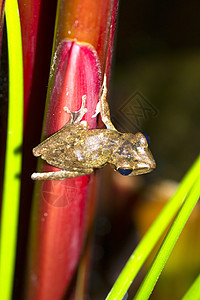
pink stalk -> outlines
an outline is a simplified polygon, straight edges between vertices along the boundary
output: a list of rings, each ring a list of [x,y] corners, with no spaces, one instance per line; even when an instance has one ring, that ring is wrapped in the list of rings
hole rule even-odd
[[[35,59],[36,49],[36,45],[38,34],[38,29],[39,17],[41,5],[41,0],[27,1],[29,0],[19,0],[19,8],[21,24],[22,36],[23,57],[24,85],[24,128],[26,125],[27,113],[30,95],[33,76],[33,72]]]
[[[57,14],[57,23],[49,84],[47,98],[47,102],[43,136],[48,136],[63,127],[70,118],[62,108],[66,105],[72,112],[81,108],[82,96],[86,95],[86,106],[88,111],[85,117],[91,129],[96,126],[96,121],[90,117],[94,114],[99,97],[103,75],[106,65],[109,42],[113,40],[110,36],[110,27],[116,14],[117,1],[105,0],[98,1],[86,0],[66,1],[60,0]],[[25,299],[34,299],[50,300],[61,299],[69,290],[82,250],[85,237],[87,206],[87,199],[93,179],[88,175],[72,179],[43,181],[36,184],[33,208],[29,250],[30,248],[27,276],[26,294]],[[52,171],[57,169],[42,162],[39,167],[39,171]]]

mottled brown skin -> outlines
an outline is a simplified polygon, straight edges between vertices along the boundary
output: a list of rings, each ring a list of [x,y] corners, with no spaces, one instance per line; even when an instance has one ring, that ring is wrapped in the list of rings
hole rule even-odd
[[[107,164],[111,164],[115,170],[126,169],[133,170],[129,176],[147,173],[153,170],[156,165],[151,153],[148,148],[148,144],[144,135],[140,133],[135,134],[129,133],[121,133],[116,130],[110,119],[110,113],[108,104],[106,100],[106,87],[104,83],[102,96],[96,110],[96,115],[100,112],[104,123],[108,129],[94,129],[90,130],[87,122],[81,120],[86,111],[84,107],[85,103],[85,96],[83,96],[83,101],[81,109],[77,112],[70,112],[66,107],[65,110],[72,115],[71,116],[70,121],[60,130],[33,149],[33,154],[38,157],[39,156],[51,165],[62,169],[61,171],[53,172],[33,173],[31,177],[35,180],[56,179],[62,179],[82,176],[93,173],[94,169],[101,168]]]

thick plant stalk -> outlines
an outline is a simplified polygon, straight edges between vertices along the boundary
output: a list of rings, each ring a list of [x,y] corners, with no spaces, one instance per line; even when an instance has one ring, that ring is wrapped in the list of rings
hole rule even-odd
[[[98,181],[96,180],[96,176],[92,176],[94,181],[92,185],[88,199],[88,213],[86,219],[86,228],[87,238],[84,245],[84,249],[82,253],[82,255],[78,268],[76,284],[75,291],[74,300],[84,300],[85,298],[88,280],[89,274],[89,270],[91,258],[91,254],[93,249],[94,229],[93,223],[94,223],[96,204],[95,198],[96,194],[96,191],[98,187]]]
[[[41,0],[27,1],[29,0],[19,0],[19,10],[21,22],[22,34],[23,59],[24,79],[24,126],[26,126],[27,113],[29,102],[31,87],[33,76],[33,72],[35,60],[36,50],[36,45],[38,33],[38,29],[39,17],[41,5]]]
[[[86,94],[86,106],[88,111],[85,117],[91,129],[96,126],[96,120],[91,118],[94,113],[99,98],[103,75],[106,65],[110,34],[110,29],[113,11],[116,15],[117,1],[78,1],[58,1],[58,7],[51,70],[50,74],[43,136],[48,136],[63,127],[70,118],[62,108],[66,105],[72,112],[81,108],[82,96]],[[85,216],[88,210],[87,201],[92,177],[87,175],[74,179],[43,181],[36,184],[33,209],[29,249],[29,258],[25,299],[61,299],[64,294],[69,294],[69,290],[81,253],[85,237]],[[39,170],[52,171],[57,169],[40,163]]]

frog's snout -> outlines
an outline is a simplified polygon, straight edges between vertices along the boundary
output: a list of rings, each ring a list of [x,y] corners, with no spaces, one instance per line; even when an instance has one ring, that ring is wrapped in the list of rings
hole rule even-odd
[[[135,175],[148,173],[152,171],[152,170],[156,168],[156,163],[150,150],[148,148],[144,151],[146,152],[142,155],[140,157],[135,163],[134,169],[133,172]]]

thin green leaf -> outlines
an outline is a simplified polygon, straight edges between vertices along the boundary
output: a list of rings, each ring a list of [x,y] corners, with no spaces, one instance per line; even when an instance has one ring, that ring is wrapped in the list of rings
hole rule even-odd
[[[14,272],[16,245],[17,238],[18,216],[20,193],[20,184],[21,162],[22,156],[21,152],[23,133],[23,74],[22,51],[21,32],[17,0],[7,0],[5,6],[8,46],[9,68],[9,99],[8,120],[7,135],[6,156],[4,180],[1,225],[1,248],[0,257],[1,265],[0,292],[0,299],[7,300],[12,299],[12,289]]]
[[[200,273],[199,275],[189,289],[182,299],[183,300],[200,300]]]
[[[158,252],[156,257],[153,262],[150,269],[142,283],[134,299],[135,300],[144,300],[149,298],[154,287],[163,269],[166,262],[174,247],[176,242],[180,235],[188,219],[198,200],[200,196],[200,173],[197,179],[194,184],[186,198],[173,223],[168,232]]]

